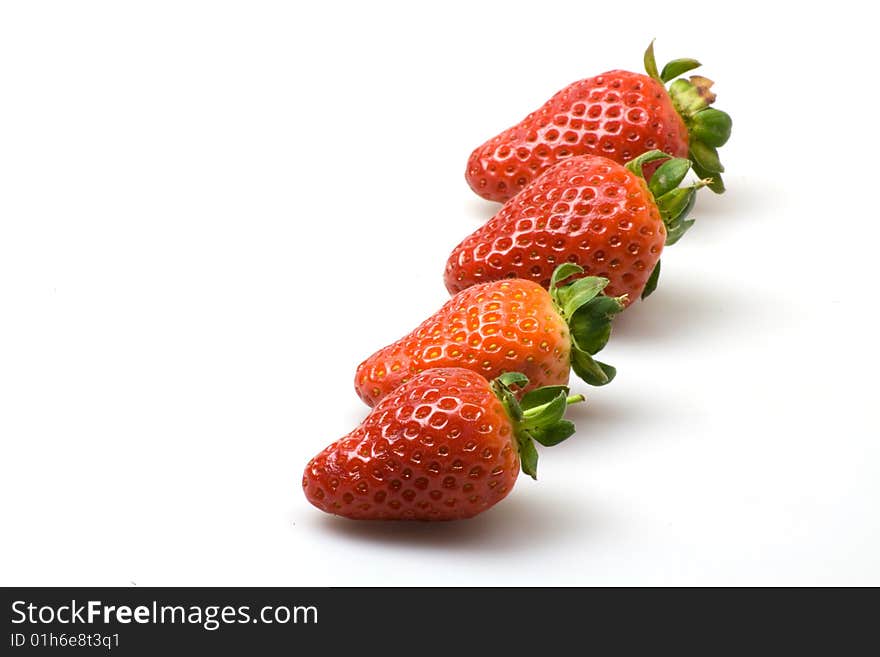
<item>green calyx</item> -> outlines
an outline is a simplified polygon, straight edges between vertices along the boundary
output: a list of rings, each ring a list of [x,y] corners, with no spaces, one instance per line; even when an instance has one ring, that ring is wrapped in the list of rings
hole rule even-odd
[[[519,401],[513,391],[513,386],[521,388],[528,384],[528,377],[516,371],[501,375],[490,383],[495,394],[502,403],[513,425],[523,472],[536,480],[538,456],[535,441],[546,447],[557,445],[572,435],[575,430],[574,424],[563,418],[568,405],[584,401],[584,395],[569,395],[569,389],[565,386],[548,386],[527,392]]]
[[[627,163],[625,167],[637,176],[644,178],[643,166],[649,162],[663,161],[651,177],[648,187],[653,197],[667,230],[666,245],[674,245],[693,224],[695,220],[687,218],[695,204],[697,190],[705,186],[711,186],[710,180],[704,179],[684,187],[679,187],[692,167],[696,173],[696,166],[690,160],[683,158],[673,158],[658,149],[643,154]],[[641,294],[642,300],[650,295],[657,287],[660,271],[660,262],[658,261]]]
[[[679,187],[690,169],[696,167],[690,160],[683,158],[673,158],[658,149],[642,154],[624,166],[637,176],[644,178],[643,166],[651,162],[663,161],[651,177],[648,187],[659,210],[667,231],[666,245],[675,244],[693,224],[693,220],[687,218],[695,203],[697,190],[702,187],[712,185],[706,178],[686,187]]]
[[[710,107],[717,96],[710,90],[714,82],[702,76],[691,76],[688,80],[677,77],[700,66],[699,61],[692,59],[677,59],[668,63],[658,72],[652,41],[644,54],[644,65],[648,75],[664,85],[671,82],[667,90],[674,106],[686,125],[689,135],[689,156],[695,173],[702,179],[707,180],[706,185],[715,193],[723,193],[725,188],[720,174],[724,171],[717,150],[726,143],[730,136],[732,125],[731,117],[723,111]]]
[[[568,284],[560,284],[575,275],[584,273],[583,268],[573,263],[564,263],[556,268],[552,276],[549,291],[558,311],[568,325],[571,338],[571,366],[577,376],[589,384],[599,386],[609,383],[616,375],[616,369],[593,358],[605,345],[610,337],[613,316],[622,311],[626,297],[608,297],[602,293],[609,281],[605,278],[589,276],[576,279]]]

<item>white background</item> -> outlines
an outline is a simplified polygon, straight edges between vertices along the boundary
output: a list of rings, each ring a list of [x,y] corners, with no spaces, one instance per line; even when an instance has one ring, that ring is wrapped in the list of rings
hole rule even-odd
[[[0,574],[4,585],[851,584],[880,584],[880,447],[877,417],[877,107],[873,21],[846,1],[820,12],[807,4],[506,2],[452,5],[266,2],[8,2],[0,10]],[[694,230],[666,253],[660,289],[621,317],[603,357],[620,368],[613,386],[587,391],[589,402],[572,412],[580,432],[563,446],[542,452],[539,482],[522,478],[509,499],[475,520],[451,524],[360,524],[324,515],[307,504],[300,489],[301,471],[311,455],[355,426],[367,411],[352,391],[353,368],[373,350],[405,333],[447,299],[441,275],[449,250],[498,208],[470,193],[462,177],[470,149],[524,116],[568,82],[616,67],[640,70],[643,47],[656,35],[658,58],[699,57],[735,127],[723,152],[729,193],[699,199]]]

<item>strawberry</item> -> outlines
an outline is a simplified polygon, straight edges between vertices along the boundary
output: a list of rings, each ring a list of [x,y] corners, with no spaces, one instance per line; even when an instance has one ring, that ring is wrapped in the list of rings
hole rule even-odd
[[[513,488],[520,469],[535,478],[538,457],[534,441],[551,447],[575,433],[573,424],[562,418],[567,404],[584,400],[580,394],[569,398],[567,388],[560,386],[537,389],[524,395],[519,403],[510,387],[526,385],[526,376],[511,372],[490,382],[474,371],[458,368],[442,368],[423,371],[385,397],[355,430],[328,446],[306,465],[302,483],[308,501],[323,511],[355,519],[451,520],[472,517],[502,500]]]
[[[583,272],[582,267],[566,262],[554,272],[549,292],[536,283],[520,279],[507,279],[473,286],[458,293],[439,310],[406,336],[376,352],[357,367],[354,386],[362,400],[371,407],[392,391],[425,369],[441,367],[464,367],[491,379],[509,371],[521,371],[531,382],[523,391],[547,385],[567,385],[571,368],[583,379],[594,385],[603,385],[614,378],[614,368],[591,358],[607,343],[611,330],[611,316],[623,309],[623,300],[600,294],[608,282],[605,278],[587,277],[560,287],[559,282]]]
[[[496,215],[457,246],[448,259],[445,274],[447,288],[452,295],[476,284],[513,277],[524,278],[549,288],[555,266],[565,262],[577,263],[586,275],[609,279],[605,293],[616,298],[626,295],[625,303],[650,294],[656,286],[662,248],[678,240],[694,221],[684,219],[694,203],[696,189],[708,181],[702,181],[689,187],[678,188],[691,166],[687,159],[673,158],[657,150],[642,155],[624,166],[602,157],[580,156],[568,158],[554,165],[504,205]],[[642,166],[662,161],[648,185],[644,179]]]
[[[676,157],[689,157],[698,176],[711,179],[709,187],[718,193],[725,191],[720,175],[723,169],[716,149],[726,143],[731,131],[731,119],[726,113],[708,106],[716,99],[711,91],[712,81],[700,76],[693,76],[688,80],[675,78],[699,66],[695,59],[672,60],[658,73],[652,43],[643,57],[647,75],[620,70],[615,70],[576,82],[566,87],[516,125],[495,136],[473,151],[467,163],[466,180],[475,193],[489,200],[506,202],[553,164],[569,157],[588,154],[603,156],[623,164],[648,151],[657,149]],[[673,80],[668,89],[664,85]]]

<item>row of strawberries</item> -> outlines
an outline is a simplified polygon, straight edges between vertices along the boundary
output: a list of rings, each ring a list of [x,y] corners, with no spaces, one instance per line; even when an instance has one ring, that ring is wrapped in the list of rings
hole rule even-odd
[[[473,191],[487,199],[505,203],[497,214],[455,248],[446,264],[445,281],[452,298],[414,331],[370,356],[356,369],[355,386],[360,398],[373,409],[361,425],[314,457],[306,467],[302,483],[308,500],[322,510],[351,518],[445,520],[471,517],[493,506],[510,492],[521,470],[535,478],[538,456],[535,444],[554,446],[574,433],[574,425],[563,417],[568,405],[584,399],[568,391],[570,370],[590,385],[603,385],[614,379],[616,369],[593,358],[610,338],[613,317],[636,299],[651,294],[658,282],[662,248],[676,242],[694,222],[687,218],[700,187],[724,192],[717,149],[730,137],[731,117],[713,107],[712,82],[700,76],[678,77],[700,65],[695,59],[675,59],[658,72],[651,44],[645,54],[646,75],[617,70],[570,84],[520,123],[479,146],[469,159],[465,176]],[[680,186],[691,169],[698,182]]]

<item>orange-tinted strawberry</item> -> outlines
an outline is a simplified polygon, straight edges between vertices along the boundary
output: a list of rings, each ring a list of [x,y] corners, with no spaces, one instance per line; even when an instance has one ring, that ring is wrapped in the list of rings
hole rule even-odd
[[[454,296],[443,307],[406,336],[376,352],[358,366],[355,376],[355,388],[362,401],[372,406],[390,392],[424,370],[439,367],[464,367],[491,379],[510,371],[519,371],[530,379],[530,388],[568,384],[570,368],[592,385],[604,385],[614,377],[614,368],[594,360],[592,356],[604,346],[610,334],[610,317],[623,308],[622,300],[600,294],[608,280],[600,278],[582,278],[565,286],[551,285],[550,292],[535,283],[520,279],[509,279],[473,286]],[[583,272],[581,268],[568,263],[555,272],[554,284]]]
[[[726,143],[731,131],[731,119],[727,114],[709,106],[716,98],[711,91],[712,81],[699,76],[676,80],[666,89],[665,84],[700,65],[695,59],[681,59],[670,62],[658,73],[651,44],[645,54],[644,62],[648,75],[618,70],[575,82],[557,93],[538,110],[528,115],[523,121],[494,137],[473,151],[467,164],[466,179],[473,190],[486,199],[503,202],[511,198],[547,169],[563,159],[579,155],[602,155],[623,164],[648,151],[657,149],[676,157],[690,157],[697,175],[713,180],[709,187],[720,194],[724,188],[719,174],[723,171],[716,148]]]
[[[509,388],[527,383],[523,374],[509,373],[491,383],[475,372],[459,368],[440,368],[422,372],[384,398],[370,413],[360,426],[322,451],[306,465],[302,482],[307,499],[320,510],[354,519],[450,520],[472,517],[499,502],[512,490],[520,469],[535,478],[538,457],[533,440],[551,447],[573,434],[574,426],[563,417],[567,404],[583,400],[582,396],[569,397],[566,387],[541,388],[526,394],[519,403]]]
[[[676,242],[693,222],[685,218],[693,205],[697,188],[707,181],[687,187],[678,188],[691,166],[687,159],[669,157],[660,151],[651,151],[624,165],[596,156],[579,156],[565,159],[549,169],[504,205],[496,215],[457,246],[448,259],[445,274],[446,289],[453,295],[476,284],[515,277],[527,279],[548,288],[554,269],[561,263],[577,263],[586,275],[609,279],[606,293],[612,296],[627,296],[627,303],[654,290],[659,272],[659,261],[664,245]],[[661,161],[649,184],[642,178],[642,166]]]

